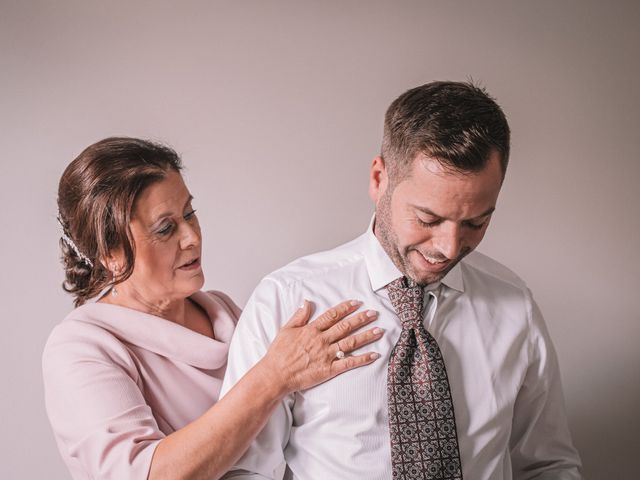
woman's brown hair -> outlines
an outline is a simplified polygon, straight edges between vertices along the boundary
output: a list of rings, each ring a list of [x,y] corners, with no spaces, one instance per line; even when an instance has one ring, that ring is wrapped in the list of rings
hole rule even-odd
[[[132,274],[135,258],[135,246],[129,225],[135,200],[140,193],[151,184],[164,179],[169,171],[179,172],[182,168],[181,160],[175,151],[166,146],[140,139],[123,137],[111,137],[90,145],[67,166],[60,180],[58,191],[59,220],[64,234],[60,241],[66,277],[62,288],[75,296],[75,306],[80,306],[110,285],[122,282]],[[124,261],[116,275],[107,268],[106,260],[116,249],[122,252]]]

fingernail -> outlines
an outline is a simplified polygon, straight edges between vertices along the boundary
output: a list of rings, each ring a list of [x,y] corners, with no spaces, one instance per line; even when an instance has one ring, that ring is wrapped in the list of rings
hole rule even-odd
[[[371,353],[369,357],[371,360],[375,360],[379,358],[380,356],[380,354],[378,353]]]
[[[375,328],[374,328],[372,332],[373,332],[373,334],[377,335],[382,333],[385,331],[382,329],[377,327]]]
[[[348,303],[352,306],[358,306],[362,304],[362,302],[358,300],[352,300]]]
[[[306,305],[306,300],[304,300],[302,304],[299,307],[299,309],[304,309]]]
[[[371,318],[377,316],[378,314],[378,312],[374,310],[369,310],[366,312],[366,316]]]

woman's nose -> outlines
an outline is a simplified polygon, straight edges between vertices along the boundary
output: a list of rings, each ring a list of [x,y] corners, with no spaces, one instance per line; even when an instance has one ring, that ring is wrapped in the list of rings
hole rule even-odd
[[[198,224],[194,225],[186,222],[181,225],[181,230],[180,245],[182,249],[187,249],[196,246],[200,245],[201,239],[200,230]]]

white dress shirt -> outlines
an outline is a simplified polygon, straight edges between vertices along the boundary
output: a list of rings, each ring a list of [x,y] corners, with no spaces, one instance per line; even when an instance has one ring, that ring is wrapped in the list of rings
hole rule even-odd
[[[483,254],[471,253],[447,274],[442,282],[425,289],[424,325],[440,345],[451,385],[464,479],[472,480],[545,479],[580,479],[580,459],[572,444],[566,418],[556,355],[541,315],[526,285],[512,272]],[[348,298],[364,301],[363,308],[378,310],[380,316],[372,325],[386,330],[381,340],[359,351],[378,351],[382,356],[372,364],[346,373],[316,387],[286,397],[263,430],[226,478],[279,478],[277,473],[286,461],[285,479],[309,480],[344,479],[392,480],[387,407],[387,367],[389,356],[401,333],[401,324],[389,300],[384,286],[402,275],[381,247],[370,226],[365,235],[335,249],[302,258],[265,277],[255,290],[243,312],[232,341],[222,396],[263,356],[279,330],[306,298],[314,302],[317,314]]]

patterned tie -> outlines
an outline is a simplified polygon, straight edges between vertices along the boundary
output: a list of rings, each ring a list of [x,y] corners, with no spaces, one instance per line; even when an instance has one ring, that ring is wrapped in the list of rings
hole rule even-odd
[[[437,343],[423,326],[422,317],[423,289],[409,279],[401,277],[386,285],[389,297],[402,323],[402,329],[400,337],[391,354],[388,367],[388,404],[393,480],[421,479],[438,480],[462,479],[461,465],[452,398],[443,358]]]

